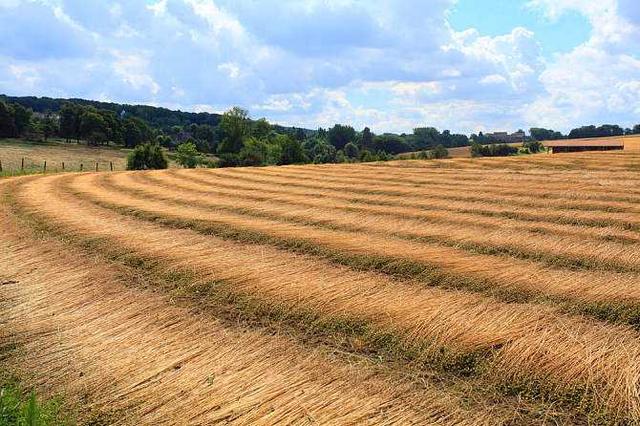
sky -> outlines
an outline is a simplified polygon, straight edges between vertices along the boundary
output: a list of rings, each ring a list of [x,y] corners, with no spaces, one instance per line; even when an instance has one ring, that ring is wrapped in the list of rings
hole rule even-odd
[[[336,123],[350,124],[359,129],[368,126],[375,132],[410,132],[417,126],[433,126],[461,133],[543,127],[564,131],[585,124],[616,123],[627,127],[640,123],[640,0],[112,0],[0,0],[0,94],[75,97],[123,103],[141,103],[188,111],[222,112],[236,105],[248,109],[253,118],[265,117],[272,122],[306,128],[329,127]]]

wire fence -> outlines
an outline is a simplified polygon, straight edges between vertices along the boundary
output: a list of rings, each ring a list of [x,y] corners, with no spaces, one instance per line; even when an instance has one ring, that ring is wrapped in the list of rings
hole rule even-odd
[[[28,174],[45,173],[78,172],[98,172],[124,170],[123,164],[114,163],[113,161],[79,161],[75,160],[69,161],[60,161],[34,160],[27,157],[22,157],[18,159],[4,160],[0,157],[0,176],[7,176]]]

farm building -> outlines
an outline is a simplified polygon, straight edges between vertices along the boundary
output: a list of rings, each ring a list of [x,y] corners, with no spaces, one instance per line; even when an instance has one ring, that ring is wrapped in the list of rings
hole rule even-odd
[[[640,150],[640,136],[630,136],[626,137],[617,137],[595,138],[560,140],[548,141],[544,142],[544,146],[548,148],[551,153],[579,152],[588,151],[632,150]]]

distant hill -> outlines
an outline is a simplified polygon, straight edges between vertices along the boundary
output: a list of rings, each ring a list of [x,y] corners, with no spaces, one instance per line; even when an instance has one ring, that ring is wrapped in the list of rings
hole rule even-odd
[[[104,102],[75,98],[58,98],[27,96],[20,97],[0,95],[0,99],[6,102],[17,103],[38,113],[58,112],[65,102],[70,102],[120,113],[124,110],[128,116],[136,117],[144,120],[151,126],[155,128],[166,129],[176,125],[183,126],[192,124],[217,126],[222,118],[221,114],[203,112],[199,113],[187,112],[146,105],[135,105]],[[296,128],[274,125],[276,130],[292,131]],[[305,134],[313,133],[312,130],[304,129]]]

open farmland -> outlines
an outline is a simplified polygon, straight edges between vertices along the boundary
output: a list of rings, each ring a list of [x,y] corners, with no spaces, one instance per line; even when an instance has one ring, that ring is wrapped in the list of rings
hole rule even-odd
[[[47,172],[62,172],[64,162],[64,171],[80,171],[82,164],[83,170],[94,170],[97,162],[100,171],[108,171],[113,163],[113,170],[126,170],[126,158],[129,151],[120,148],[106,147],[89,147],[84,144],[68,143],[57,141],[46,143],[31,142],[14,139],[0,139],[0,160],[2,164],[2,174],[8,175],[36,173],[43,171],[44,162],[47,161]],[[24,170],[22,170],[22,162],[24,158]]]
[[[76,409],[85,421],[125,424],[209,424],[213,422],[275,424],[632,424],[640,422],[640,152],[617,152],[541,156],[281,167],[39,175],[0,180],[2,227],[0,258],[0,363],[47,393],[63,392],[69,401],[83,401]]]

